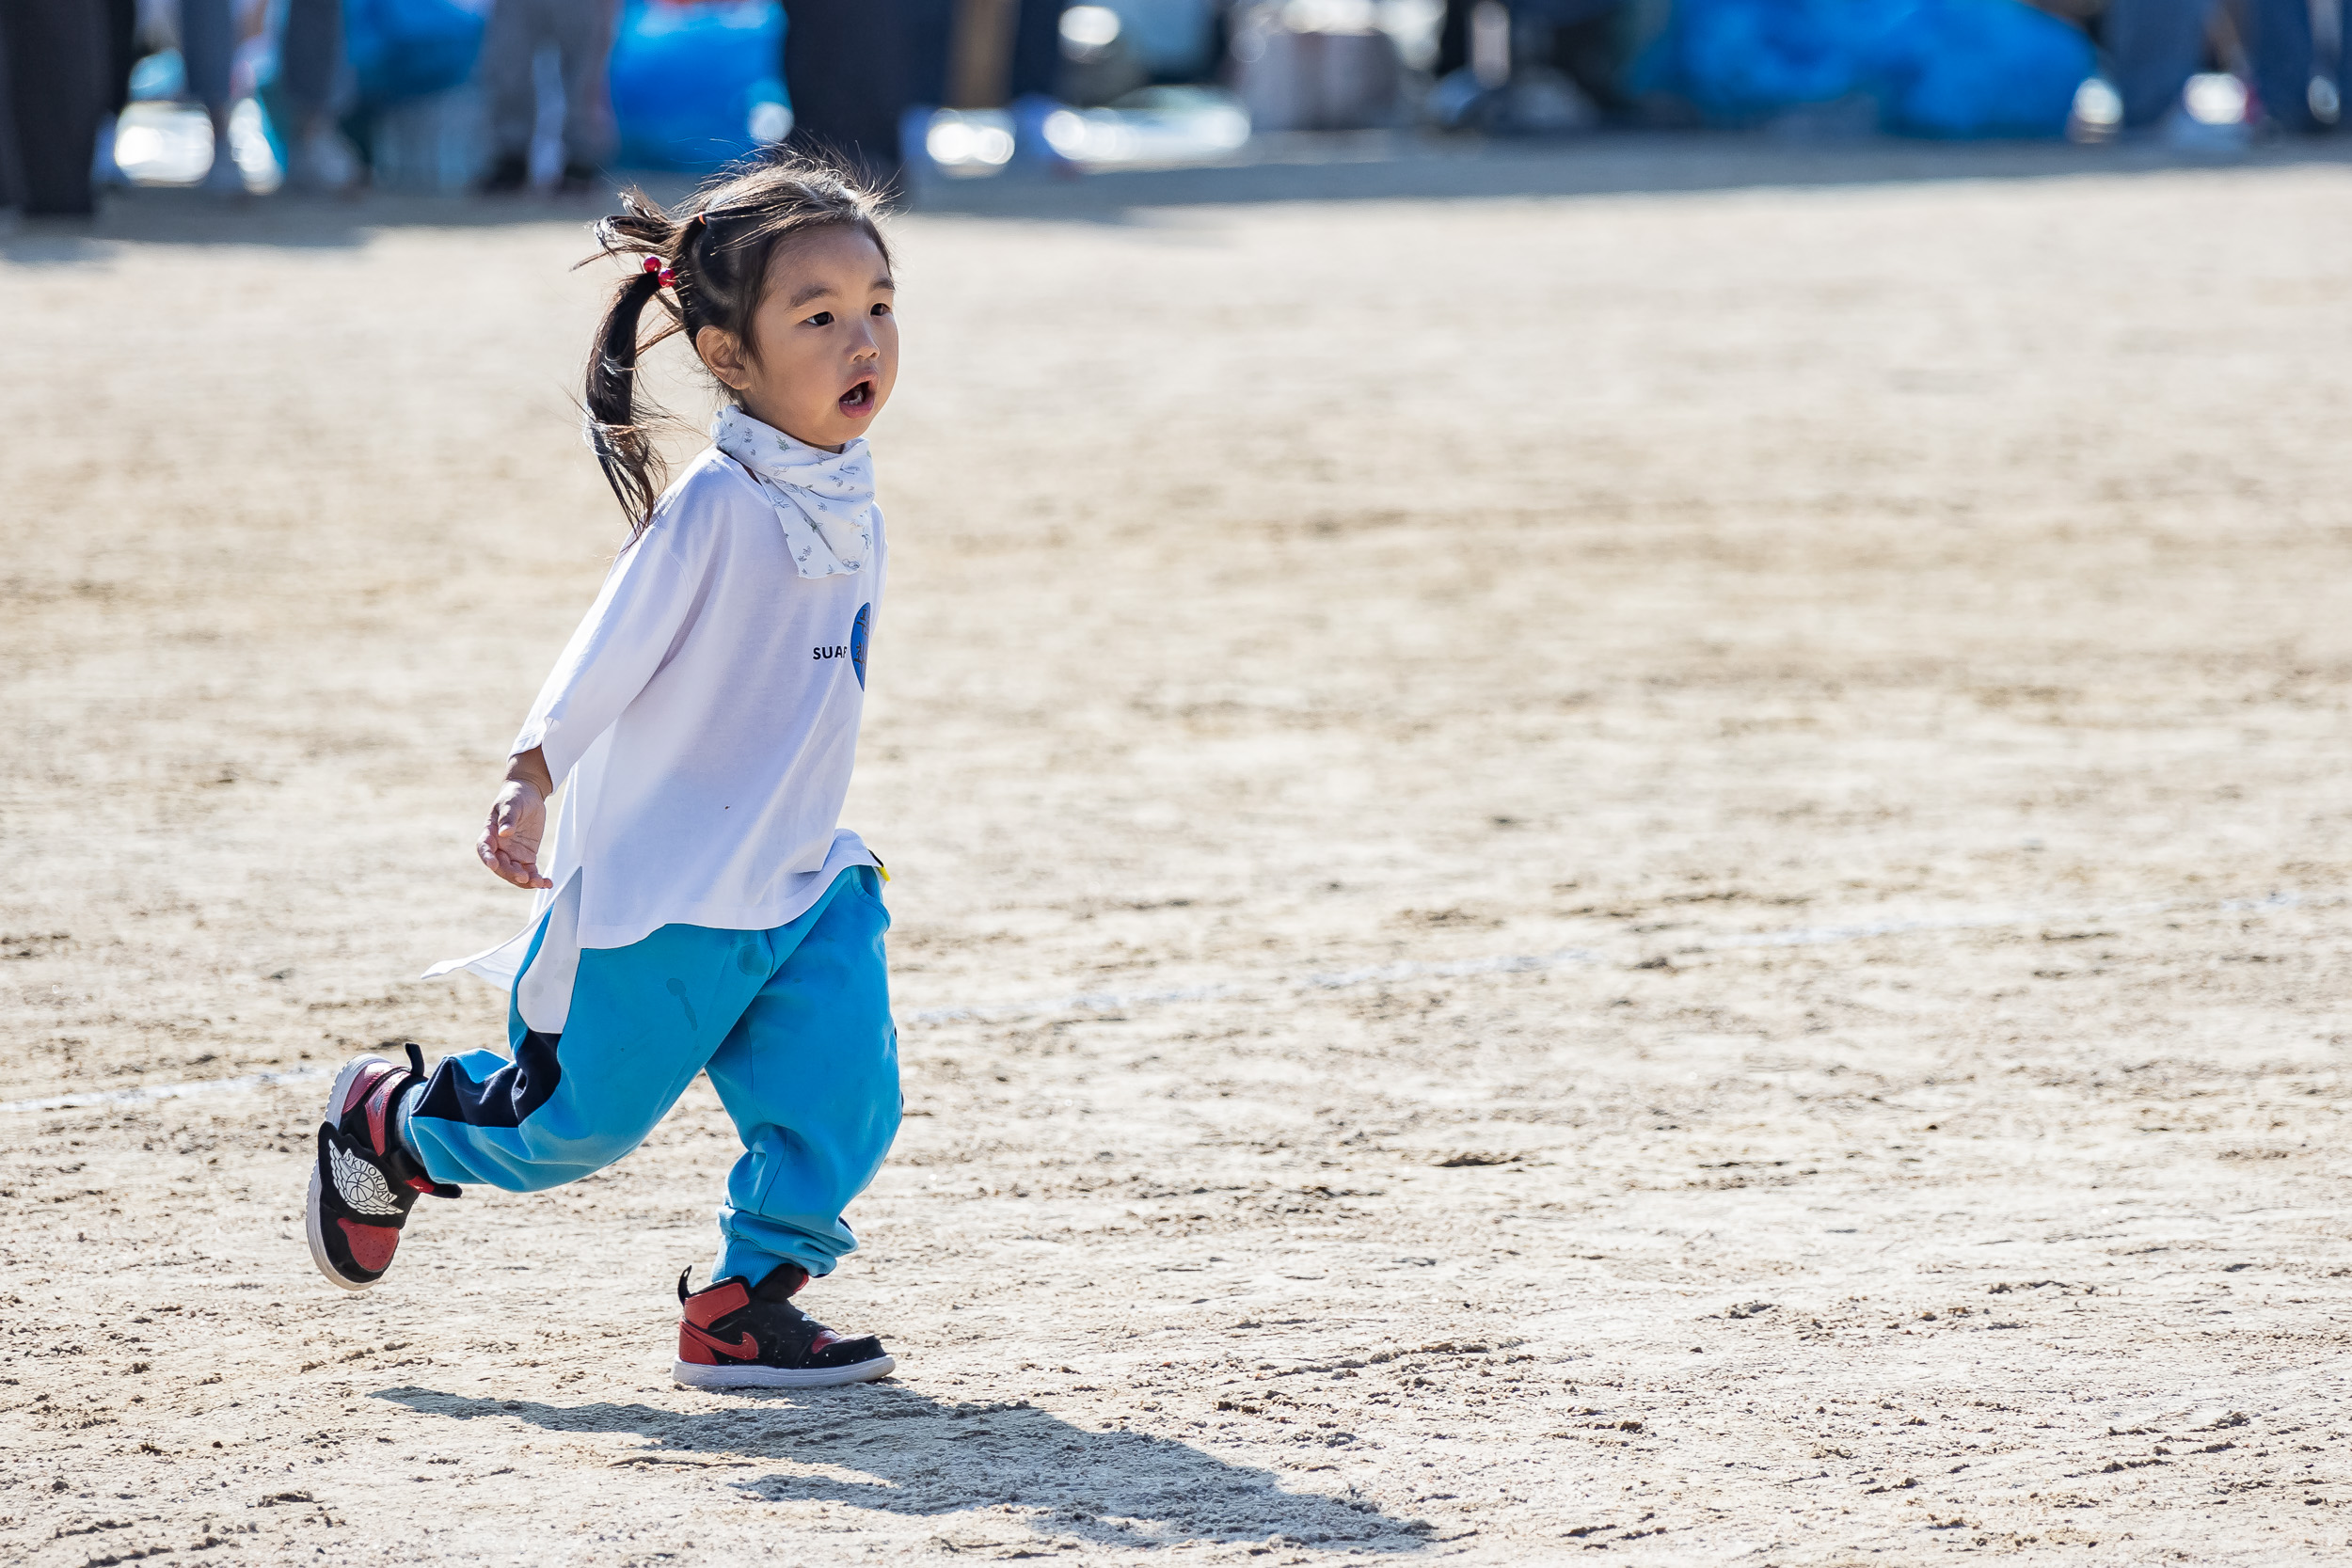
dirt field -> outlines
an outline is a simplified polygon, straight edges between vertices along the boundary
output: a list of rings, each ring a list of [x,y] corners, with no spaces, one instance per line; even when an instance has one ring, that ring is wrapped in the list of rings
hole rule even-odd
[[[1089,1561],[1916,1562],[1972,1553],[2074,1562],[2314,1562],[2352,1549],[2352,1155],[2344,1148],[2352,877],[2352,172],[2335,164],[2130,173],[2055,153],[2033,177],[1816,184],[1835,154],[1762,150],[1710,190],[1445,200],[1017,207],[902,219],[906,374],[876,444],[897,553],[851,822],[890,860],[910,1119],[894,1161],[850,1217],[867,1244],[808,1300],[900,1354],[895,1381],[810,1396],[706,1396],[669,1384],[675,1271],[706,1262],[732,1134],[705,1085],[626,1164],[566,1191],[424,1207],[387,1283],[347,1300],[311,1271],[298,1212],[325,1071],[357,1050],[413,1037],[436,1053],[497,1036],[498,996],[410,977],[521,918],[468,847],[508,736],[619,537],[567,400],[596,289],[572,212],[498,225],[463,207],[280,205],[243,223],[154,196],[87,241],[28,230],[0,243],[6,351],[0,711],[0,1557],[22,1563]]]

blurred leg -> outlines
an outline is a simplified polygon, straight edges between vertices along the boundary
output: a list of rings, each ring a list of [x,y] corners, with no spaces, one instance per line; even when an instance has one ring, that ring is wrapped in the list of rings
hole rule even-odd
[[[2310,108],[2309,92],[2315,65],[2310,0],[2249,0],[2242,24],[2256,80],[2255,88],[2271,119],[2286,130],[2304,131],[2317,128]]]
[[[106,0],[106,94],[103,104],[106,114],[119,116],[129,102],[129,75],[138,57],[136,0]]]
[[[129,75],[138,57],[136,0],[103,0],[106,54],[103,82],[103,94],[94,152],[92,180],[101,188],[123,188],[130,182],[115,157],[116,135],[121,115],[129,101]]]
[[[230,77],[236,40],[231,0],[181,0],[181,39],[187,96],[202,104],[211,122],[213,136],[212,165],[203,183],[206,190],[233,198],[242,198],[246,187],[231,155],[229,134]]]
[[[231,0],[181,0],[181,50],[185,74],[187,97],[211,108],[227,105],[230,97],[231,66],[236,43]]]
[[[897,0],[784,0],[787,23],[784,50],[784,78],[796,119],[791,141],[803,150],[846,161],[866,179],[883,185],[896,181],[900,164],[899,119],[905,103]]]
[[[296,134],[327,113],[333,103],[342,56],[342,23],[340,0],[288,0],[278,51],[279,78],[288,100],[305,125],[294,128]]]
[[[560,0],[553,16],[560,56],[565,105],[563,137],[567,169],[581,170],[602,166],[613,154],[617,140],[610,100],[608,68],[615,24],[615,8],[610,0]]]
[[[1433,69],[1436,75],[1441,77],[1467,67],[1470,62],[1470,17],[1477,0],[1445,0],[1444,13],[1439,31],[1438,56]]]
[[[23,206],[26,197],[25,177],[21,154],[13,85],[11,20],[6,7],[0,7],[0,211]]]
[[[288,150],[286,180],[293,189],[342,192],[356,184],[364,171],[334,124],[335,107],[345,91],[342,0],[286,0],[278,45],[278,103],[287,119],[281,129]]]
[[[909,105],[937,108],[946,103],[949,55],[955,8],[953,0],[900,0],[902,76]]]
[[[2114,62],[2127,128],[2138,128],[2155,124],[2172,108],[2201,56],[2210,0],[2115,0],[2106,14],[2106,41]]]
[[[89,0],[11,0],[0,5],[0,24],[7,32],[8,97],[15,134],[17,202],[27,215],[87,215],[94,212],[91,167],[97,130],[107,96],[103,77],[106,55],[104,12]]]
[[[492,151],[498,159],[527,158],[537,114],[532,65],[535,49],[543,35],[544,0],[496,0],[484,37],[479,71],[487,103]]]
[[[1625,87],[1625,77],[1632,63],[1621,0],[1598,0],[1598,4],[1576,7],[1573,18],[1553,29],[1552,62],[1605,111],[1617,114],[1633,107]]]
[[[1009,97],[1016,100],[1032,95],[1057,97],[1061,57],[1059,28],[1062,12],[1067,8],[1067,0],[1021,0],[1012,45]]]

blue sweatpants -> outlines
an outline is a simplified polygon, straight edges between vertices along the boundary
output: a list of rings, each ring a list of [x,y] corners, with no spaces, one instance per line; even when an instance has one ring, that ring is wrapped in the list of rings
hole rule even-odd
[[[711,1278],[740,1275],[755,1284],[783,1260],[820,1276],[856,1244],[841,1212],[874,1178],[901,1119],[896,1035],[889,1013],[883,940],[889,922],[873,867],[842,871],[816,905],[792,923],[768,930],[728,930],[671,924],[627,948],[582,949],[567,1018],[560,1036],[529,1030],[510,997],[512,1059],[484,1049],[442,1060],[403,1128],[433,1180],[531,1192],[579,1180],[624,1157],[646,1137],[700,1071],[707,1071],[744,1144],[718,1214],[723,1242]]]

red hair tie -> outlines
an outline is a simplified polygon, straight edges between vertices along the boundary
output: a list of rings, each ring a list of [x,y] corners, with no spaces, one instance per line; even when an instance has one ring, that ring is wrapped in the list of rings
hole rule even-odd
[[[644,258],[643,271],[656,276],[659,285],[662,287],[675,287],[675,276],[674,270],[658,256],[649,255]]]

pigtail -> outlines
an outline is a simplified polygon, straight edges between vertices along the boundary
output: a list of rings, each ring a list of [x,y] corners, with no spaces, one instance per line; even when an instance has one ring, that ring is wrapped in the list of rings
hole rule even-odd
[[[631,521],[632,536],[645,528],[655,499],[666,485],[666,467],[635,409],[635,388],[640,321],[645,305],[661,287],[657,273],[642,272],[623,284],[598,328],[587,372],[584,401],[588,439],[610,486]]]
[[[651,435],[660,411],[639,412],[636,385],[640,354],[680,325],[678,307],[661,297],[663,289],[677,282],[671,260],[685,230],[635,192],[623,196],[624,213],[601,219],[595,230],[601,256],[640,256],[641,269],[622,282],[596,330],[587,367],[583,398],[586,436],[608,483],[630,522],[632,541],[648,525],[653,506],[667,484],[667,467]],[[672,321],[649,341],[644,340],[642,323],[646,305],[659,299]]]

